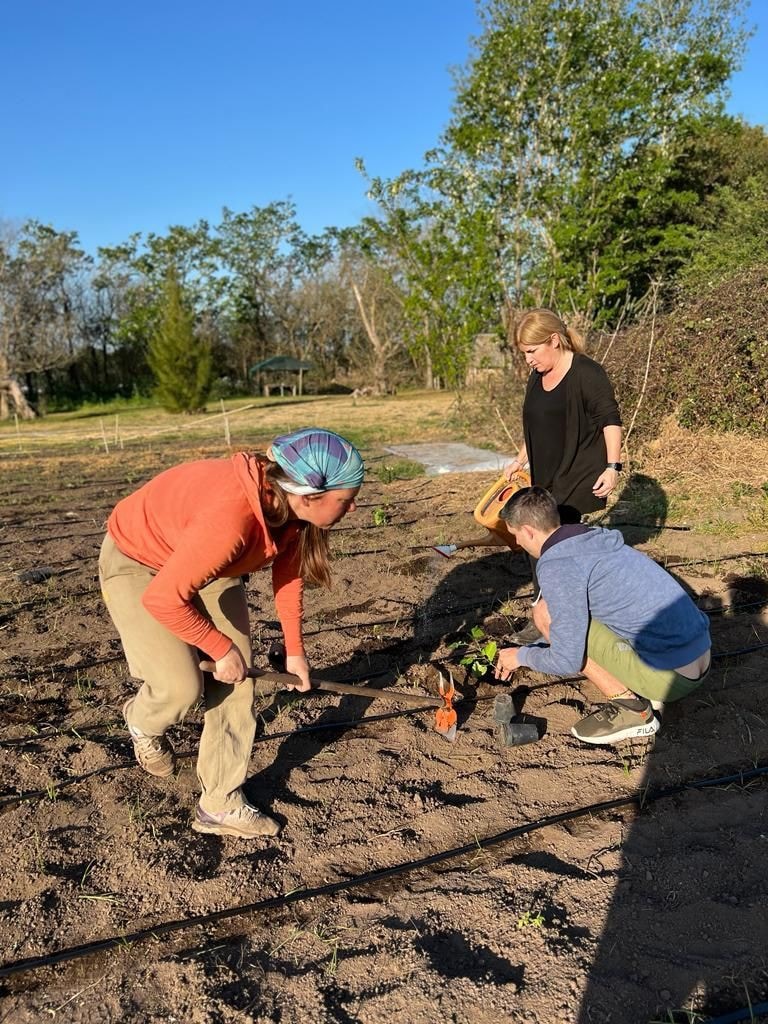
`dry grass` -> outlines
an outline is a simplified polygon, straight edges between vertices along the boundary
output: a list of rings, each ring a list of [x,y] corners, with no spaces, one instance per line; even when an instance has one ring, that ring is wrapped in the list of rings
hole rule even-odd
[[[691,431],[679,426],[672,417],[663,422],[660,436],[646,446],[641,463],[645,469],[650,461],[661,478],[681,484],[693,495],[703,499],[719,490],[722,495],[729,493],[731,482],[738,481],[758,489],[768,481],[768,439],[733,433],[722,434],[711,431]]]
[[[452,393],[417,391],[388,397],[359,399],[355,404],[349,396],[228,402],[230,449],[226,442],[223,416],[215,414],[195,418],[174,416],[152,408],[120,413],[117,425],[124,449],[115,444],[115,421],[101,423],[97,415],[50,417],[33,424],[20,424],[18,435],[13,424],[0,425],[0,458],[13,472],[13,487],[34,480],[41,484],[65,463],[72,480],[89,477],[96,465],[112,464],[137,477],[189,458],[226,455],[229,450],[261,448],[275,435],[313,423],[340,432],[370,451],[388,443],[431,440],[463,440],[486,447],[495,440],[499,449],[512,448],[495,416],[490,429],[488,413],[478,422],[456,423],[456,400]],[[641,475],[650,485],[624,488],[625,518],[655,518],[698,525],[709,534],[768,529],[768,440],[735,433],[693,432],[681,427],[670,417],[663,423],[659,436],[631,458],[631,480]],[[104,433],[110,450],[105,452]]]
[[[336,430],[362,446],[381,443],[431,439],[448,436],[446,423],[454,398],[450,392],[414,391],[394,396],[353,400],[350,396],[314,396],[299,398],[236,400],[225,403],[225,415],[213,405],[207,415],[191,417],[170,414],[155,408],[130,410],[103,416],[90,410],[82,414],[55,414],[38,421],[0,424],[0,452],[18,456],[50,449],[83,448],[103,452],[171,442],[226,444],[228,426],[230,445],[234,449],[251,447],[278,434],[312,424]]]
[[[725,530],[736,520],[756,529],[768,529],[768,439],[757,438],[737,433],[719,433],[701,430],[694,432],[679,426],[671,416],[663,424],[659,436],[647,445],[632,465],[632,469],[655,479],[672,498],[675,513],[700,523],[723,524]]]

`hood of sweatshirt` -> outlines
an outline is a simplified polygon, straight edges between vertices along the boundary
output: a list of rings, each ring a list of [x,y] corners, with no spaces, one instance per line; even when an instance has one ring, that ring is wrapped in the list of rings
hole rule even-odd
[[[266,559],[274,558],[278,551],[269,526],[265,519],[262,502],[264,493],[267,488],[266,482],[265,469],[263,461],[245,452],[241,452],[231,456],[236,478],[241,486],[253,513],[263,532]]]
[[[588,561],[618,552],[626,546],[623,536],[618,530],[611,530],[597,527],[589,528],[565,526],[554,532],[545,544],[540,557],[548,563],[558,559],[584,559]]]

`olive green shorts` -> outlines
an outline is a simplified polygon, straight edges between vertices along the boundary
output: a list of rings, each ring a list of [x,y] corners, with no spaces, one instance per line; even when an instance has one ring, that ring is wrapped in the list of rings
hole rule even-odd
[[[627,640],[617,635],[602,623],[593,619],[588,633],[587,654],[595,662],[618,679],[629,689],[646,699],[668,702],[677,701],[693,692],[707,676],[708,670],[697,680],[690,679],[673,670],[654,669],[643,662]]]

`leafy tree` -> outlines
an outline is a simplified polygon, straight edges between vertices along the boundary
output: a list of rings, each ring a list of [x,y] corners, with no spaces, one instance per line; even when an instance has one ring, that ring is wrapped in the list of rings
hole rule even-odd
[[[369,179],[369,196],[379,204],[380,216],[364,220],[360,234],[362,249],[382,267],[386,268],[393,286],[400,291],[403,310],[405,343],[414,361],[423,367],[427,387],[436,376],[454,387],[462,384],[476,334],[490,330],[497,323],[501,301],[494,266],[492,214],[487,207],[473,202],[473,197],[456,169],[435,167],[423,172],[407,172],[390,182],[377,178]],[[364,166],[359,160],[358,167],[365,174]]]
[[[159,320],[150,342],[149,363],[156,380],[156,392],[165,409],[174,412],[195,412],[203,409],[211,385],[211,350],[209,340],[195,331],[195,317],[184,294],[176,269],[169,268],[161,301]]]
[[[686,210],[677,229],[669,222],[659,231],[659,198],[665,191],[681,126],[720,108],[724,85],[738,63],[745,41],[742,0],[485,0],[480,10],[483,29],[468,67],[457,76],[457,102],[443,142],[454,161],[465,161],[475,194],[490,210],[504,289],[517,301],[550,302],[604,319],[662,263],[671,248],[688,245]]]
[[[217,227],[216,247],[221,266],[224,295],[224,313],[240,376],[245,381],[253,363],[275,353],[281,346],[288,348],[291,322],[294,283],[304,265],[304,252],[308,241],[297,222],[293,203],[281,201],[240,213],[224,208],[222,221]]]
[[[82,301],[84,282],[91,260],[80,248],[77,233],[56,231],[53,227],[30,220],[17,231],[6,229],[0,238],[0,418],[7,417],[12,404],[22,416],[33,415],[26,398],[35,402],[46,375],[59,368],[72,367],[82,341]],[[26,386],[26,397],[20,385],[22,379]]]
[[[692,290],[704,282],[734,274],[741,269],[768,265],[768,224],[765,213],[768,208],[768,134],[761,128],[726,119],[702,140],[697,140],[700,146],[706,146],[712,173],[712,184],[702,196],[696,211],[696,238],[689,259],[681,269],[682,283]],[[698,154],[695,149],[690,158],[695,160]]]

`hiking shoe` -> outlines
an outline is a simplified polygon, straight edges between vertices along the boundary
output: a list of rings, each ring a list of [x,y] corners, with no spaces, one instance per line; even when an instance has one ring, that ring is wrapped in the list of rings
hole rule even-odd
[[[173,774],[175,767],[175,761],[174,752],[169,740],[164,736],[147,736],[129,723],[127,715],[134,698],[130,698],[123,706],[123,715],[132,741],[137,762],[144,771],[156,777],[167,777]]]
[[[532,620],[528,620],[524,627],[508,636],[508,641],[513,644],[521,646],[531,645],[543,640],[543,635]]]
[[[574,736],[584,742],[594,744],[613,744],[626,739],[645,739],[656,733],[660,727],[659,721],[654,715],[650,700],[639,698],[635,700],[616,699],[608,702],[597,711],[586,717],[572,727],[571,732]]]
[[[658,715],[660,717],[664,710],[665,704],[663,701],[650,699],[650,702],[653,709]]]
[[[281,827],[277,821],[245,802],[237,808],[220,812],[207,812],[197,805],[191,828],[197,832],[218,835],[229,835],[246,839],[277,836]]]

